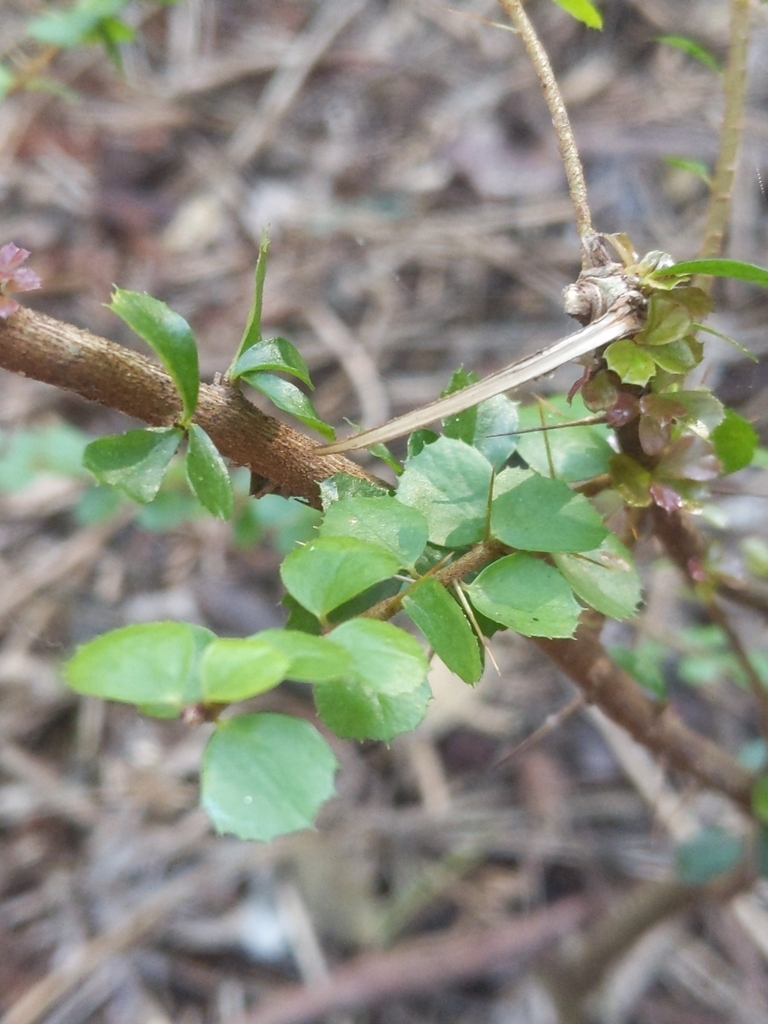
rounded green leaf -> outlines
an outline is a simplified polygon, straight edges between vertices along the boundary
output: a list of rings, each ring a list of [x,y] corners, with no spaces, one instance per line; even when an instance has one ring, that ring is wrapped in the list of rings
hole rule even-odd
[[[196,408],[199,386],[199,370],[197,346],[193,333],[184,318],[172,310],[164,303],[146,294],[115,288],[109,308],[117,315],[154,350],[173,379],[182,400],[184,423],[189,422]]]
[[[311,683],[323,683],[349,676],[352,671],[352,659],[347,650],[326,637],[312,635],[292,629],[273,629],[263,631],[251,638],[265,641],[285,655],[290,662],[286,677],[297,681]]]
[[[729,833],[718,826],[704,828],[696,836],[680,845],[677,850],[677,872],[681,881],[690,885],[701,885],[734,866],[743,855],[745,847],[744,838]]]
[[[655,362],[661,369],[673,374],[686,374],[696,366],[700,360],[699,352],[693,350],[697,347],[693,338],[673,342],[652,348],[649,353]]]
[[[201,803],[218,833],[231,833],[243,839],[270,841],[278,836],[311,827],[319,807],[333,794],[333,783],[337,762],[331,748],[312,725],[303,720],[279,714],[262,713],[245,715],[219,722],[206,748],[201,771]]]
[[[168,466],[179,445],[184,432],[178,428],[149,428],[130,431],[121,435],[111,435],[93,441],[87,446],[83,455],[83,465],[102,483],[114,486],[136,502],[149,503],[157,494]]]
[[[441,436],[437,441],[424,447],[418,454],[408,459],[398,487],[397,500],[421,512],[429,523],[429,539],[435,544],[457,547],[479,542],[484,536],[487,508],[492,476],[492,465],[480,452],[461,441]]]
[[[454,672],[467,683],[474,683],[481,677],[483,664],[477,639],[466,616],[457,603],[450,595],[445,587],[432,578],[426,578],[421,581],[403,597],[403,608],[424,635],[435,652],[450,670]]]
[[[525,554],[514,554],[500,559],[484,569],[467,589],[473,605],[488,618],[528,636],[571,637],[575,631],[582,608],[575,601],[570,587],[559,571],[541,560]]]
[[[577,20],[583,23],[588,27],[598,29],[602,29],[603,21],[601,15],[595,6],[588,0],[554,0],[555,3]]]
[[[564,481],[532,474],[494,499],[491,508],[491,534],[510,547],[528,551],[561,552],[588,551],[598,546],[608,534],[600,516],[583,495],[575,494]]]
[[[205,703],[228,703],[244,700],[273,688],[287,677],[291,659],[264,640],[252,639],[215,639],[206,649],[202,657],[200,667],[202,698]]]
[[[280,371],[291,374],[311,388],[312,386],[308,368],[302,356],[290,342],[280,337],[260,341],[245,350],[235,363],[229,375],[233,380],[250,371]]]
[[[195,625],[176,621],[132,625],[107,633],[79,647],[64,667],[65,680],[76,692],[139,705],[163,706],[177,713],[186,704],[196,703],[202,699],[199,676],[199,660],[204,650],[216,637],[211,631]]]
[[[280,567],[280,575],[287,590],[303,607],[322,619],[332,610],[377,583],[392,576],[400,567],[398,559],[388,550],[380,546],[351,537],[320,537],[288,555]]]
[[[240,374],[239,378],[268,397],[274,405],[330,440],[334,439],[335,433],[332,427],[320,419],[308,397],[293,384],[270,373],[258,371],[248,371]]]
[[[332,641],[346,649],[352,657],[354,675],[357,680],[381,692],[393,696],[411,692],[419,686],[427,674],[428,665],[425,653],[416,639],[390,623],[371,619],[357,618],[348,621],[335,628],[329,635]]]
[[[337,501],[328,508],[320,528],[320,536],[349,536],[372,542],[388,549],[398,560],[398,566],[411,568],[423,552],[427,542],[429,529],[425,517],[418,511],[389,496],[349,498]]]
[[[590,479],[607,471],[608,463],[613,451],[607,440],[608,430],[602,425],[563,427],[546,431],[537,430],[543,424],[549,426],[577,420],[590,414],[579,395],[569,404],[564,397],[549,398],[545,404],[524,407],[519,410],[520,427],[533,431],[519,436],[517,451],[530,467],[544,476],[551,476],[553,468],[555,478],[568,482]]]
[[[432,693],[425,679],[416,690],[393,696],[352,681],[344,681],[316,687],[315,698],[318,713],[327,726],[342,738],[355,739],[372,739],[388,742],[396,735],[412,730],[424,719]]]
[[[730,474],[748,466],[752,462],[759,440],[759,436],[753,426],[746,420],[728,408],[721,423],[712,431],[711,438],[715,448],[715,452],[722,465],[724,474]]]
[[[598,549],[579,554],[565,553],[553,555],[555,563],[576,594],[589,606],[615,619],[625,619],[633,615],[641,599],[642,591],[641,581],[630,552],[615,535],[609,533]]]
[[[648,382],[655,372],[655,365],[654,358],[630,339],[624,339],[611,343],[606,349],[604,355],[608,368],[616,373],[624,383],[643,386]]]
[[[498,395],[471,408],[447,418],[444,422],[444,436],[464,441],[479,450],[495,468],[500,469],[515,450],[517,441],[514,431],[518,424],[518,404],[504,395]],[[477,376],[462,369],[454,373],[448,387],[442,394],[451,394],[479,380]]]
[[[196,424],[191,424],[188,433],[188,446],[185,462],[185,469],[188,482],[193,492],[203,506],[212,514],[222,519],[230,519],[234,509],[234,497],[232,483],[226,464],[208,434]]]

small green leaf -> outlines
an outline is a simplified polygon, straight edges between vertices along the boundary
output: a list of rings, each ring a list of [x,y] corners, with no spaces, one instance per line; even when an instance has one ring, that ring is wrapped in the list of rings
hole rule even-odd
[[[675,299],[674,295],[653,295],[649,303],[648,314],[643,329],[635,336],[635,343],[652,346],[664,346],[680,340],[690,333],[692,322],[692,318],[686,307]]]
[[[273,688],[286,678],[290,664],[290,658],[262,639],[215,639],[206,649],[202,657],[200,667],[202,699],[206,703],[230,703],[244,700]]]
[[[111,435],[92,442],[86,447],[83,457],[83,465],[101,482],[117,488],[133,500],[143,504],[151,501],[157,494],[168,466],[179,445],[184,432],[178,428],[149,428],[130,431],[122,435]]]
[[[582,608],[575,601],[570,587],[559,571],[541,560],[526,554],[513,554],[502,558],[483,569],[467,590],[473,605],[484,615],[527,636],[571,637],[575,631]]]
[[[352,670],[352,660],[347,650],[326,637],[312,635],[292,629],[270,629],[257,634],[250,639],[265,641],[285,655],[290,662],[286,677],[297,681],[311,683],[324,683],[348,677]]]
[[[323,510],[326,511],[335,502],[346,498],[387,496],[389,492],[385,487],[375,484],[371,481],[344,473],[338,473],[320,482],[320,491]]]
[[[375,584],[392,576],[400,568],[398,559],[388,550],[375,544],[350,537],[333,536],[320,538],[289,554],[281,565],[280,574],[286,589],[305,608],[322,620],[331,611]]]
[[[429,524],[429,539],[436,544],[454,547],[475,543],[483,539],[493,467],[479,451],[460,441],[441,436],[437,441],[424,447],[417,455],[408,458],[397,492],[397,500],[421,512]]]
[[[94,31],[103,19],[109,19],[124,8],[126,0],[80,0],[68,11],[51,11],[32,20],[27,24],[27,34],[38,41],[63,48],[70,48],[84,43],[88,34]]]
[[[184,426],[190,421],[196,408],[199,386],[199,370],[197,346],[194,336],[187,322],[164,303],[146,294],[115,288],[109,308],[117,315],[154,350],[173,379],[182,400]]]
[[[657,698],[664,700],[667,696],[667,688],[663,670],[663,661],[667,652],[665,647],[656,641],[646,639],[632,648],[611,647],[607,648],[609,655],[644,688],[648,690]]]
[[[330,440],[334,439],[335,433],[332,427],[320,419],[308,397],[293,384],[269,373],[254,371],[242,372],[239,378],[268,397],[276,407],[284,411]]]
[[[698,347],[693,338],[685,339],[651,348],[649,352],[653,360],[661,369],[673,374],[687,374],[699,363],[701,356],[700,351],[693,351]]]
[[[592,550],[600,544],[608,533],[599,515],[584,496],[575,494],[564,481],[532,474],[494,499],[491,506],[491,534],[508,546],[522,550],[546,552],[568,552]]]
[[[733,473],[751,464],[759,441],[759,436],[753,426],[746,420],[728,408],[721,423],[712,431],[711,438],[715,448],[715,452],[722,465],[724,474]]]
[[[756,781],[752,789],[752,797],[751,801],[753,814],[757,819],[763,823],[768,823],[768,774],[762,774]]]
[[[254,276],[254,299],[247,320],[245,330],[233,362],[233,367],[245,352],[262,341],[261,326],[264,287],[267,265],[267,256],[269,245],[269,239],[266,231],[263,231],[258,253]],[[232,367],[227,375],[232,376]]]
[[[432,695],[429,685],[425,679],[413,692],[393,696],[377,691],[373,688],[361,687],[357,682],[345,681],[315,687],[315,700],[318,713],[324,723],[340,737],[359,740],[370,739],[388,742],[396,735],[414,730],[424,718]]]
[[[546,426],[565,423],[588,416],[589,412],[580,396],[575,396],[571,404],[564,397],[548,398],[545,404],[524,407],[519,410],[520,427],[534,432],[519,435],[517,452],[532,469],[544,476],[551,475],[550,458],[555,477],[566,482],[586,480],[606,472],[613,451],[607,441],[608,431],[603,425],[566,427],[544,431],[536,429],[542,426],[542,418]]]
[[[402,474],[403,470],[403,466],[395,457],[384,443],[369,445],[368,450],[371,455],[383,461],[398,476]]]
[[[610,464],[610,471],[614,487],[626,503],[633,507],[647,507],[651,502],[650,488],[652,481],[651,473],[629,456],[623,453],[612,456]]]
[[[418,687],[428,672],[427,659],[419,643],[405,631],[389,623],[371,619],[357,618],[344,623],[334,629],[329,635],[332,642],[345,648],[353,658],[354,673],[357,679],[392,696],[411,692]]]
[[[690,159],[674,157],[664,157],[663,160],[667,165],[675,169],[687,171],[693,174],[704,182],[707,186],[711,186],[712,182],[711,174],[708,165],[701,161]]]
[[[744,262],[728,259],[707,258],[681,262],[654,272],[654,277],[686,276],[696,274],[708,276],[729,278],[757,284],[763,287],[768,287],[768,269]]]
[[[597,549],[579,554],[554,554],[554,561],[576,594],[591,607],[610,617],[621,620],[633,615],[641,599],[641,582],[631,554],[615,535],[609,534]]]
[[[231,833],[241,838],[267,842],[281,835],[311,827],[319,808],[332,794],[337,761],[329,745],[310,723],[287,715],[262,713],[245,715],[219,722],[206,748],[201,771],[201,803],[218,833]]]
[[[196,424],[191,424],[188,433],[188,446],[185,462],[186,475],[191,489],[202,505],[213,515],[225,520],[231,518],[234,508],[234,493],[228,469],[216,447],[207,433]]]
[[[678,876],[683,883],[690,885],[701,885],[726,871],[735,865],[744,854],[745,844],[742,838],[728,833],[720,827],[706,827],[690,840],[681,844],[677,850],[677,868]]]
[[[65,680],[77,692],[116,701],[168,708],[168,714],[177,714],[185,704],[195,703],[202,699],[199,675],[199,662],[204,649],[217,638],[208,630],[192,624],[175,622],[157,622],[146,624],[134,624],[105,634],[79,647],[64,667]]]
[[[478,642],[464,613],[445,588],[434,579],[426,578],[403,597],[403,608],[424,635],[432,648],[450,670],[454,672],[467,683],[475,683],[482,673],[483,665]]]
[[[320,536],[349,536],[368,541],[390,550],[397,559],[400,567],[412,568],[426,546],[428,535],[428,527],[425,517],[418,511],[389,496],[348,498],[333,503],[326,513],[320,528]]]
[[[656,38],[656,42],[672,46],[680,50],[699,61],[707,67],[715,72],[719,73],[721,69],[717,60],[711,53],[699,44],[687,37],[676,35],[664,35]]]
[[[644,386],[654,374],[655,370],[654,358],[646,351],[641,348],[631,339],[624,339],[611,343],[606,349],[604,355],[608,368],[614,371],[624,383],[628,384]]]
[[[237,360],[229,374],[230,379],[235,380],[243,374],[254,371],[281,371],[295,376],[308,386],[313,387],[306,363],[295,347],[284,338],[276,337],[271,339],[259,341],[247,348]]]
[[[518,404],[504,395],[499,395],[462,412],[448,418],[444,422],[444,435],[465,442],[480,451],[496,469],[500,469],[515,450],[517,441],[514,431],[518,424]],[[462,370],[454,372],[448,387],[442,394],[451,394],[473,383],[478,379],[476,374]]]
[[[318,712],[325,723],[339,735],[348,738],[389,740],[398,733],[414,728],[424,716],[431,693],[425,679],[428,667],[424,653],[416,640],[390,623],[358,618],[347,622],[336,628],[330,635],[331,640],[347,650],[353,661],[352,672],[347,679],[316,686],[315,696]]]
[[[577,20],[581,22],[590,28],[598,29],[602,29],[603,24],[603,20],[601,15],[595,6],[588,0],[554,0],[555,3]]]
[[[3,99],[11,90],[16,80],[14,73],[3,64],[0,64],[0,99]]]

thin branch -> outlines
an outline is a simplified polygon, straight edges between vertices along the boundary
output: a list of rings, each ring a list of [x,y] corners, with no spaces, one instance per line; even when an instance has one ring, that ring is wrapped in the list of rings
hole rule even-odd
[[[156,363],[134,351],[24,307],[7,320],[0,320],[0,367],[61,388],[155,426],[174,424],[181,414],[181,404],[171,377]],[[212,438],[220,452],[234,464],[248,467],[254,472],[274,483],[279,493],[300,497],[319,507],[319,482],[338,471],[370,480],[370,474],[342,456],[323,456],[315,454],[316,445],[308,437],[258,410],[230,385],[201,385],[195,420]]]
[[[748,49],[750,30],[750,0],[730,0],[730,37],[727,64],[723,80],[725,106],[719,151],[714,174],[704,239],[699,254],[702,258],[718,256],[722,250],[723,240],[728,220],[739,143],[744,125],[744,111],[746,98]]]
[[[501,6],[509,17],[522,40],[539,78],[557,137],[559,150],[567,178],[569,191],[574,206],[575,220],[581,244],[583,270],[596,266],[596,254],[601,251],[599,237],[593,229],[584,173],[567,111],[548,56],[519,0],[498,0]]]

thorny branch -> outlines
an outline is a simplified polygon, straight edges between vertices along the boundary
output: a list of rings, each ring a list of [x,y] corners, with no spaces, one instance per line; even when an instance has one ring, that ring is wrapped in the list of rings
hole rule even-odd
[[[6,321],[0,321],[0,367],[21,375],[49,383],[153,425],[171,425],[180,415],[180,403],[172,380],[160,366],[137,353],[99,337],[31,310],[21,309]],[[599,640],[600,620],[584,621],[574,640],[537,638],[533,641],[580,689],[586,697],[652,751],[663,754],[669,764],[714,789],[724,792],[743,808],[749,806],[752,775],[709,740],[687,727],[671,709],[658,706],[608,655]],[[283,494],[301,497],[317,506],[319,499],[318,482],[339,471],[370,479],[366,471],[342,456],[319,456],[311,439],[257,410],[233,388],[223,385],[202,385],[196,417],[225,457],[271,480]],[[435,574],[445,585],[477,570],[504,552],[497,543],[489,543],[475,548]],[[399,609],[396,599],[370,610],[369,615],[388,619]]]

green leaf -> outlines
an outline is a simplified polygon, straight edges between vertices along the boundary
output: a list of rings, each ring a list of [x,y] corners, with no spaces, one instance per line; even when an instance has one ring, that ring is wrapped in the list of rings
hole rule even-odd
[[[657,641],[647,640],[638,644],[633,648],[607,647],[610,656],[643,687],[651,692],[656,697],[662,699],[667,698],[667,688],[663,670],[663,661],[666,654],[666,648]]]
[[[398,566],[412,568],[426,546],[428,535],[427,521],[421,513],[390,496],[347,498],[332,504],[326,513],[320,528],[320,536],[348,536],[371,542],[387,549],[398,559]]]
[[[544,476],[551,476],[550,457],[555,477],[566,482],[585,480],[606,472],[613,451],[607,441],[608,431],[603,425],[567,427],[523,434],[519,436],[517,452],[531,468]],[[590,415],[580,396],[576,396],[570,405],[564,397],[548,398],[545,404],[520,408],[520,428],[533,429],[542,426],[542,416],[545,425],[561,424]]]
[[[362,478],[343,473],[338,473],[327,478],[320,483],[320,491],[323,510],[326,511],[335,502],[346,498],[387,496],[389,492],[387,488]]]
[[[687,37],[676,35],[663,35],[656,38],[656,42],[674,47],[680,50],[699,61],[707,67],[715,72],[719,73],[721,69],[717,60],[711,53],[699,44]]]
[[[689,885],[701,885],[726,871],[735,865],[744,854],[745,844],[742,838],[728,833],[719,827],[706,827],[690,840],[681,844],[677,850],[677,873],[682,882]]]
[[[257,371],[250,371],[239,374],[241,379],[268,397],[276,407],[286,412],[310,428],[314,429],[327,439],[334,440],[335,433],[332,427],[320,419],[308,397],[293,384],[271,374]]]
[[[587,27],[597,29],[602,29],[603,24],[603,20],[601,15],[595,6],[588,0],[553,0],[556,4],[580,22],[584,23]]]
[[[653,295],[649,303],[648,312],[645,324],[634,340],[638,344],[653,346],[664,346],[682,339],[689,334],[692,326],[692,318],[686,307],[675,299],[674,295]]]
[[[599,515],[584,496],[575,494],[564,481],[532,474],[514,487],[494,498],[491,507],[491,534],[510,547],[528,551],[559,552],[590,551],[599,545],[608,534]]]
[[[91,479],[83,466],[83,456],[89,437],[81,431],[65,423],[55,423],[49,426],[17,428],[9,431],[0,430],[0,491],[20,492],[43,474],[49,474],[62,477]]]
[[[429,577],[421,581],[403,597],[403,608],[424,635],[431,646],[447,667],[467,683],[475,683],[480,677],[484,666],[477,640],[466,616],[444,586]]]
[[[460,441],[442,437],[425,447],[416,455],[408,458],[397,492],[397,500],[422,512],[429,525],[429,538],[435,544],[457,547],[478,542],[484,537],[488,501],[492,476],[492,466],[479,451]]]
[[[761,824],[758,829],[755,846],[755,860],[759,876],[765,878],[768,874],[768,826]]]
[[[759,441],[759,436],[753,426],[746,420],[728,408],[721,423],[712,431],[711,438],[715,448],[715,452],[722,465],[724,474],[733,473],[751,464]]]
[[[233,362],[233,368],[245,352],[262,341],[261,326],[264,287],[267,265],[267,256],[269,245],[269,239],[266,231],[263,231],[258,253],[254,276],[254,299],[247,320],[245,330]],[[232,367],[227,375],[232,376]]]
[[[105,634],[79,647],[64,667],[65,680],[77,692],[116,701],[167,708],[169,713],[178,714],[184,705],[199,702],[202,698],[199,674],[199,662],[204,649],[217,638],[211,631],[189,623],[171,622],[157,622],[146,624],[134,624]]]
[[[192,490],[202,505],[213,515],[225,520],[231,518],[234,508],[234,496],[232,484],[226,464],[208,434],[196,424],[191,424],[188,433],[188,446],[185,462],[186,477]]]
[[[725,413],[723,405],[709,390],[686,390],[673,392],[669,397],[675,402],[682,404],[688,412],[686,421],[691,428],[702,437],[708,437],[714,429],[723,421]]]
[[[215,639],[206,649],[202,657],[200,666],[202,697],[204,703],[230,703],[244,700],[273,688],[286,678],[290,664],[288,657],[263,639],[225,639]]]
[[[63,48],[70,48],[81,44],[86,41],[88,34],[95,30],[103,19],[107,19],[123,10],[127,0],[80,0],[68,11],[52,11],[31,20],[27,25],[27,34],[38,41]]]
[[[709,166],[702,161],[690,159],[674,157],[664,157],[663,160],[667,165],[673,168],[686,171],[693,174],[704,182],[707,186],[711,186],[712,182],[711,174]]]
[[[101,482],[117,488],[133,500],[143,504],[151,501],[157,494],[168,466],[177,449],[183,434],[182,429],[175,428],[149,428],[130,431],[122,435],[111,435],[92,442],[86,447],[83,457],[83,465]]]
[[[164,303],[146,294],[115,288],[109,308],[117,315],[154,350],[173,379],[181,398],[183,407],[183,426],[190,421],[196,408],[199,386],[199,370],[197,346],[194,336],[187,322]]]
[[[286,677],[297,681],[309,683],[325,683],[350,676],[352,669],[352,660],[347,650],[326,637],[312,635],[292,629],[270,629],[256,634],[252,639],[265,641],[285,655],[290,662]]]
[[[744,262],[728,259],[707,258],[681,262],[654,272],[654,277],[686,276],[696,274],[708,276],[729,278],[757,284],[763,287],[768,287],[768,269]]]
[[[0,64],[0,99],[3,99],[11,90],[16,80],[14,73],[3,64]]]
[[[403,467],[391,452],[387,445],[383,443],[379,443],[368,446],[368,450],[371,455],[383,461],[397,476],[401,475],[403,471]]]
[[[673,374],[688,374],[700,361],[700,352],[694,351],[696,339],[690,338],[655,347],[651,349],[649,353],[654,361],[661,369]]]
[[[647,507],[651,502],[650,488],[652,481],[651,473],[629,456],[623,453],[612,456],[610,463],[610,469],[613,485],[623,500],[632,507]]]
[[[235,380],[246,372],[257,371],[280,371],[291,374],[311,388],[313,387],[306,363],[295,347],[284,338],[276,337],[271,339],[259,341],[247,348],[237,360],[229,374],[230,379]]]
[[[614,371],[624,383],[628,384],[644,386],[655,373],[655,364],[654,359],[648,352],[641,348],[632,339],[624,339],[611,343],[606,349],[604,355],[608,368]]]
[[[431,693],[425,679],[428,668],[426,657],[416,639],[389,623],[359,618],[341,624],[330,635],[332,642],[345,648],[352,657],[352,671],[345,680],[319,685],[314,689],[318,712],[325,723],[339,735],[348,738],[389,740],[398,733],[414,728],[424,716]]]
[[[281,835],[311,827],[319,808],[332,794],[337,761],[329,745],[310,723],[287,715],[262,713],[239,716],[219,723],[206,748],[201,771],[201,803],[218,833],[231,833],[241,838],[267,842]]]
[[[257,523],[271,534],[270,540],[272,545],[282,556],[295,550],[297,545],[305,543],[315,538],[321,517],[320,512],[293,498],[287,499],[275,494],[268,494],[255,501],[255,514]]]
[[[578,597],[591,607],[606,615],[619,620],[632,617],[641,599],[642,593],[641,581],[631,554],[615,535],[609,534],[596,550],[584,552],[583,555],[566,553],[553,555],[555,563]]]
[[[287,556],[280,568],[281,577],[288,592],[305,608],[322,620],[329,612],[376,583],[392,576],[400,568],[398,559],[388,550],[375,544],[350,537],[321,537]]]
[[[478,449],[496,469],[500,469],[515,450],[517,441],[514,431],[518,424],[518,404],[504,395],[498,395],[458,414],[447,418],[444,422],[444,435],[464,442]],[[451,394],[473,383],[478,379],[476,374],[467,372],[462,369],[453,374],[448,387],[442,394]]]
[[[352,656],[354,677],[359,681],[391,696],[397,696],[414,691],[427,675],[428,667],[426,656],[417,640],[401,629],[389,623],[373,619],[357,618],[339,625],[328,635],[333,643],[342,646]]]
[[[482,614],[527,636],[571,637],[575,631],[582,610],[574,598],[570,587],[560,572],[543,561],[526,554],[513,554],[502,558],[483,569],[467,590],[473,604]]]
[[[315,687],[315,700],[318,713],[325,724],[341,737],[355,739],[372,739],[388,742],[396,735],[416,729],[425,716],[432,693],[425,679],[416,689],[409,693],[392,696],[371,687],[365,687],[353,681],[344,681]]]
[[[763,774],[755,782],[752,789],[751,801],[752,811],[755,817],[762,823],[768,823],[768,774]]]

